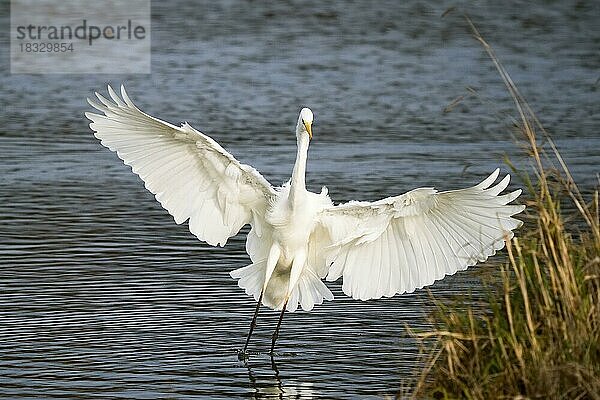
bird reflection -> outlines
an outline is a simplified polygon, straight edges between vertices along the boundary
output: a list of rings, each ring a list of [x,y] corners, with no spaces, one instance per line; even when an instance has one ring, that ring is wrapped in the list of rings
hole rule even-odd
[[[310,384],[305,383],[295,384],[288,382],[284,385],[281,378],[279,369],[273,357],[271,355],[269,364],[255,365],[251,366],[247,359],[244,361],[244,365],[247,369],[249,382],[254,390],[254,399],[306,399],[315,397]],[[271,368],[264,369],[267,365]]]

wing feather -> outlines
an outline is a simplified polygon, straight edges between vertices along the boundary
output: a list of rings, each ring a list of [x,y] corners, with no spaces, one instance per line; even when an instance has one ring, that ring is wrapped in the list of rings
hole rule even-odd
[[[211,138],[196,130],[186,123],[179,127],[152,117],[137,108],[122,86],[120,96],[108,85],[109,99],[96,92],[97,100],[88,99],[89,104],[102,114],[86,112],[86,117],[91,120],[90,126],[101,143],[114,152],[143,180],[146,187],[172,216],[178,225],[189,220],[189,229],[196,236],[212,245],[225,245],[229,237],[233,236],[246,224],[257,225],[257,221],[262,221],[270,199],[277,194],[270,184],[252,167],[240,163]]]
[[[442,269],[444,265],[441,252],[439,248],[439,238],[431,233],[433,232],[428,225],[430,224],[430,219],[424,219],[422,224],[423,234],[423,239],[428,240],[431,245],[425,247],[428,247],[431,253],[431,258],[430,263],[432,275],[430,279],[432,281],[434,281],[436,276],[443,275]]]
[[[408,235],[407,235],[403,220],[399,220],[397,224],[390,224],[390,227],[395,233],[394,239],[399,246],[400,250],[399,254],[401,257],[401,265],[415,264],[414,255],[411,250],[411,246]],[[400,268],[399,271],[401,275],[401,279],[397,285],[399,287],[403,287],[407,292],[410,285],[410,270],[404,268]]]
[[[319,251],[327,254],[329,270],[327,280],[334,280],[342,276],[344,293],[355,298],[364,300],[413,291],[451,274],[485,260],[504,246],[506,239],[513,236],[513,230],[521,226],[522,222],[512,216],[523,211],[524,206],[509,204],[521,194],[520,189],[500,196],[508,186],[510,179],[509,174],[494,185],[499,175],[498,168],[487,178],[477,185],[469,188],[438,193],[432,188],[420,188],[402,195],[373,202],[352,202],[325,209],[319,216],[318,227],[329,233],[328,240],[324,240]]]
[[[396,242],[391,235],[389,227],[385,232],[388,245],[390,247],[389,252],[389,260],[388,269],[387,273],[386,280],[384,280],[385,290],[384,296],[390,296],[391,292],[393,296],[393,287],[392,283],[394,280],[394,273],[398,264],[398,252]]]
[[[437,210],[432,210],[431,213],[430,218],[433,227],[437,230],[438,234],[436,237],[443,242],[439,245],[444,249],[444,253],[447,254],[447,262],[442,270],[446,273],[446,272],[459,269],[462,262],[459,249],[460,245],[458,241],[448,228],[443,218]]]

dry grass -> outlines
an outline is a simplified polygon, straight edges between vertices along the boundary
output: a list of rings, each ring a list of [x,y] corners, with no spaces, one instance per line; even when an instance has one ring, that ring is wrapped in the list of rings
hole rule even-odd
[[[454,308],[439,304],[432,318],[436,328],[431,332],[414,334],[431,348],[432,339],[434,344],[427,363],[415,385],[410,398],[461,398],[478,399],[501,398],[600,399],[600,234],[598,190],[585,200],[553,142],[522,96],[491,48],[469,20],[475,38],[481,43],[499,72],[514,101],[519,117],[517,124],[524,138],[533,163],[531,174],[519,173],[529,192],[528,211],[529,223],[507,244],[508,262],[502,269],[500,284],[489,284],[488,312],[475,311],[471,307]],[[577,212],[567,217],[561,206],[568,202]]]

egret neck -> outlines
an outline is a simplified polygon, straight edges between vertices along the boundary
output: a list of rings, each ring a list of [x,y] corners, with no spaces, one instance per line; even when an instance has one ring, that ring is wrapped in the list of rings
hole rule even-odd
[[[306,193],[305,178],[307,157],[310,138],[300,118],[296,129],[297,137],[297,155],[291,179],[290,201],[292,208],[297,208],[302,203]]]

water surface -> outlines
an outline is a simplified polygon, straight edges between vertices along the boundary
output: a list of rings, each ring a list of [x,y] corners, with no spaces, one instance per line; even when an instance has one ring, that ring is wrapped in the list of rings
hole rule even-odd
[[[375,398],[394,394],[419,366],[418,348],[404,327],[427,329],[431,301],[425,291],[364,303],[345,298],[338,282],[329,285],[337,299],[310,311],[285,316],[274,367],[266,353],[278,313],[263,310],[251,347],[254,353],[247,365],[237,360],[236,349],[242,347],[254,305],[227,273],[248,263],[242,235],[232,239],[226,248],[211,248],[197,241],[184,226],[178,226],[143,187],[142,182],[94,139],[81,113],[89,109],[83,99],[108,84],[125,83],[141,109],[174,123],[185,120],[218,140],[239,159],[256,167],[275,185],[289,178],[295,154],[293,129],[300,106],[310,106],[316,114],[306,183],[315,191],[326,184],[334,201],[373,200],[425,185],[451,189],[475,183],[501,164],[505,153],[521,166],[528,165],[511,137],[512,106],[494,69],[457,16],[440,17],[450,5],[430,1],[386,2],[281,2],[276,5],[236,1],[198,3],[184,0],[153,4],[153,75],[110,76],[9,75],[6,63],[0,78],[0,220],[0,398],[313,398]],[[595,2],[547,2],[543,7],[490,1],[458,5],[469,12],[498,53],[526,97],[553,134],[585,191],[595,186],[600,158],[598,75],[600,64],[599,8]],[[433,295],[448,298],[471,291],[482,296],[480,278],[497,272],[497,260],[448,278],[431,287]],[[460,95],[465,99],[449,113],[442,110]],[[6,37],[2,37],[2,56],[7,61]],[[2,6],[2,23],[8,23],[8,10]]]

